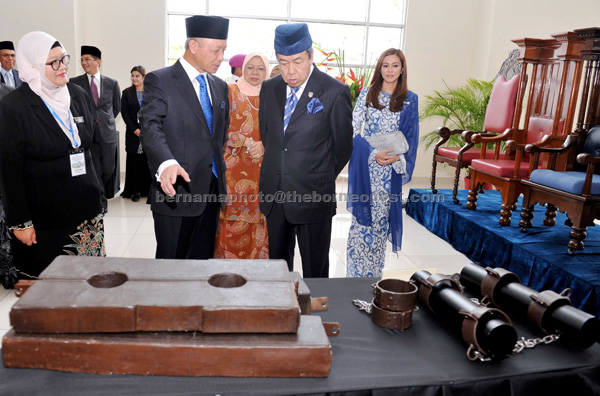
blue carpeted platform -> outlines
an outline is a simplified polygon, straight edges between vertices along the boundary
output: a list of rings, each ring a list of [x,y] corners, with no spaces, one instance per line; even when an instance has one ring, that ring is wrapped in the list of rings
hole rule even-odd
[[[585,250],[573,256],[567,254],[570,228],[564,225],[566,218],[565,214],[558,213],[555,226],[549,227],[543,225],[545,208],[537,205],[534,212],[533,226],[528,233],[521,233],[519,225],[522,197],[517,204],[517,209],[513,213],[511,226],[503,227],[498,224],[501,199],[499,191],[487,191],[483,194],[478,194],[477,210],[471,211],[466,208],[468,192],[460,189],[458,196],[461,204],[455,205],[452,201],[451,190],[438,190],[438,195],[433,195],[429,189],[411,189],[406,207],[406,213],[435,234],[449,242],[454,248],[467,256],[479,265],[494,267],[502,267],[519,275],[524,285],[539,291],[549,289],[559,292],[568,287],[573,290],[571,297],[574,306],[600,317],[600,227],[588,227],[588,235],[584,242]]]

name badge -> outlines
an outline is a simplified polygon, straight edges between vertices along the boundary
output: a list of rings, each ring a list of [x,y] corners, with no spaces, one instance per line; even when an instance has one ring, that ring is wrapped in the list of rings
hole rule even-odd
[[[70,151],[70,160],[72,177],[74,177],[86,174],[86,170],[84,150],[80,149],[78,150],[74,150]]]
[[[83,116],[79,116],[77,117],[73,117],[74,121],[77,123],[82,123],[84,122],[84,118]]]

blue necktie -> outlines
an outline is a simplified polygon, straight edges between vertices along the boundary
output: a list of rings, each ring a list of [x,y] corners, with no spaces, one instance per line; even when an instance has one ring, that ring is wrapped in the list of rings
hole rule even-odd
[[[200,101],[203,112],[208,125],[211,136],[213,135],[212,127],[213,122],[212,107],[209,96],[207,88],[207,84],[204,76],[205,75],[201,74],[196,77],[198,81],[200,86],[199,91]],[[215,177],[218,177],[216,164],[214,151],[212,151],[212,171]]]
[[[290,120],[298,101],[296,94],[300,87],[295,88],[291,87],[291,91],[286,101],[284,113],[284,135]]]

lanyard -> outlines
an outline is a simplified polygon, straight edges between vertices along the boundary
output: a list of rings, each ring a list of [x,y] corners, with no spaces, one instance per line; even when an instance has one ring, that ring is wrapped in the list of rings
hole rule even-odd
[[[138,102],[141,110],[142,105],[143,95],[143,91],[142,91],[140,96],[137,95],[137,90],[136,92],[136,97],[138,101]]]
[[[69,119],[69,128],[67,128],[67,127],[63,121],[51,107],[42,99],[44,103],[55,118],[55,119],[59,121],[62,126],[64,126],[64,128],[69,130],[72,137],[75,148],[76,148],[80,145],[79,144],[75,138],[74,133],[73,127],[71,121],[71,115],[70,110],[68,111]]]

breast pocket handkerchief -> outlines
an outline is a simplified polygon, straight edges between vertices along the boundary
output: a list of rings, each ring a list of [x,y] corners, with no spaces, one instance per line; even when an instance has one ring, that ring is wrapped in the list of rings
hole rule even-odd
[[[317,98],[312,98],[308,104],[307,105],[307,113],[310,114],[314,114],[316,113],[323,112],[324,108],[324,107],[321,101]]]

